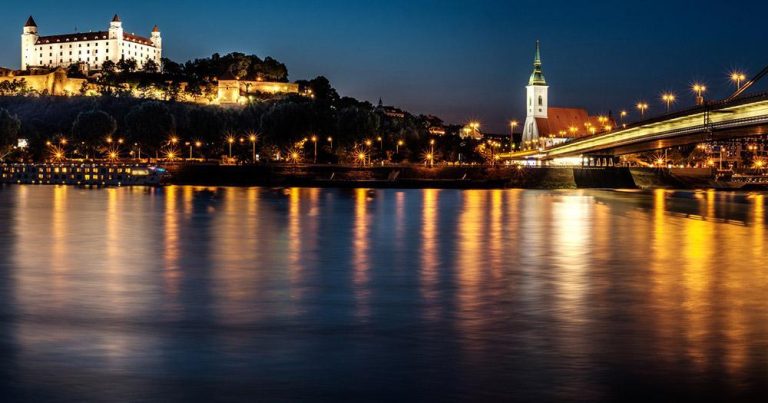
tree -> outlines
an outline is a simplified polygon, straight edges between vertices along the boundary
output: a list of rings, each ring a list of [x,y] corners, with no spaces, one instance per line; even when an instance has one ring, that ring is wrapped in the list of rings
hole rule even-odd
[[[157,63],[152,59],[147,59],[147,60],[142,67],[142,70],[147,73],[156,73],[159,71],[159,67]]]
[[[121,71],[130,73],[136,71],[137,67],[137,63],[135,59],[131,58],[132,59],[128,59],[122,58],[117,64],[117,68]]]
[[[90,153],[98,148],[97,145],[113,135],[117,129],[117,124],[114,118],[104,111],[98,110],[90,110],[92,111],[81,112],[77,117],[73,124],[72,131],[73,136],[78,140],[85,143],[85,147],[86,157],[93,154]]]
[[[4,159],[13,149],[13,147],[17,145],[21,128],[21,123],[17,116],[13,115],[6,109],[0,107],[0,159]]]
[[[171,133],[175,132],[176,126],[175,119],[166,106],[158,102],[146,102],[133,108],[126,116],[126,125],[129,135],[133,141],[138,142],[143,146],[157,153],[167,140]]]
[[[104,74],[109,75],[115,73],[116,69],[116,63],[110,60],[106,60],[102,65],[102,70]]]

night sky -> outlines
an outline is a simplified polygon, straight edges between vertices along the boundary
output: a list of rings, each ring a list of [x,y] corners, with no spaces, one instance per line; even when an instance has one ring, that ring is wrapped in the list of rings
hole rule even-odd
[[[658,94],[669,89],[678,94],[680,107],[694,103],[689,84],[698,80],[708,84],[710,96],[724,97],[732,87],[726,74],[733,69],[744,69],[750,77],[768,64],[768,1],[637,1],[633,2],[552,0],[544,1],[363,0],[181,1],[10,1],[0,14],[0,66],[19,68],[19,34],[28,15],[34,15],[42,35],[106,29],[113,14],[119,12],[127,32],[148,35],[154,23],[161,26],[165,56],[177,61],[235,51],[273,57],[287,64],[291,81],[325,74],[341,94],[375,102],[380,98],[415,113],[435,114],[454,124],[477,118],[486,130],[503,131],[510,119],[524,119],[524,88],[530,73],[535,39],[541,39],[545,75],[550,86],[551,106],[582,106],[597,114],[629,108],[640,99],[647,100],[658,113],[663,109]]]

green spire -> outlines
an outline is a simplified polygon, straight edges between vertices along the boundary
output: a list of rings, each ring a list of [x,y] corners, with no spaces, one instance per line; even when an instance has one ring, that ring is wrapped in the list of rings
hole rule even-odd
[[[540,54],[540,43],[537,39],[536,46],[534,62],[534,69],[529,80],[529,85],[547,85],[542,71],[542,66]]]

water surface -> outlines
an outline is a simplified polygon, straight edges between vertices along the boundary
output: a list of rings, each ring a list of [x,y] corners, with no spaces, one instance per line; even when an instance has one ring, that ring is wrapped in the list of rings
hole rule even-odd
[[[765,196],[708,192],[625,192],[501,190],[346,190],[176,187],[90,190],[66,187],[7,186],[0,188],[0,392],[4,401],[204,401],[208,400],[325,401],[565,401],[768,400],[768,277]]]

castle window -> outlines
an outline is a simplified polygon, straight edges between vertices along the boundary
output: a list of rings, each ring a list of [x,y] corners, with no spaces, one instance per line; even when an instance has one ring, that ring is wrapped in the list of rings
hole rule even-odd
[[[538,105],[541,106],[543,105],[543,98],[544,97],[540,96],[538,98]]]

